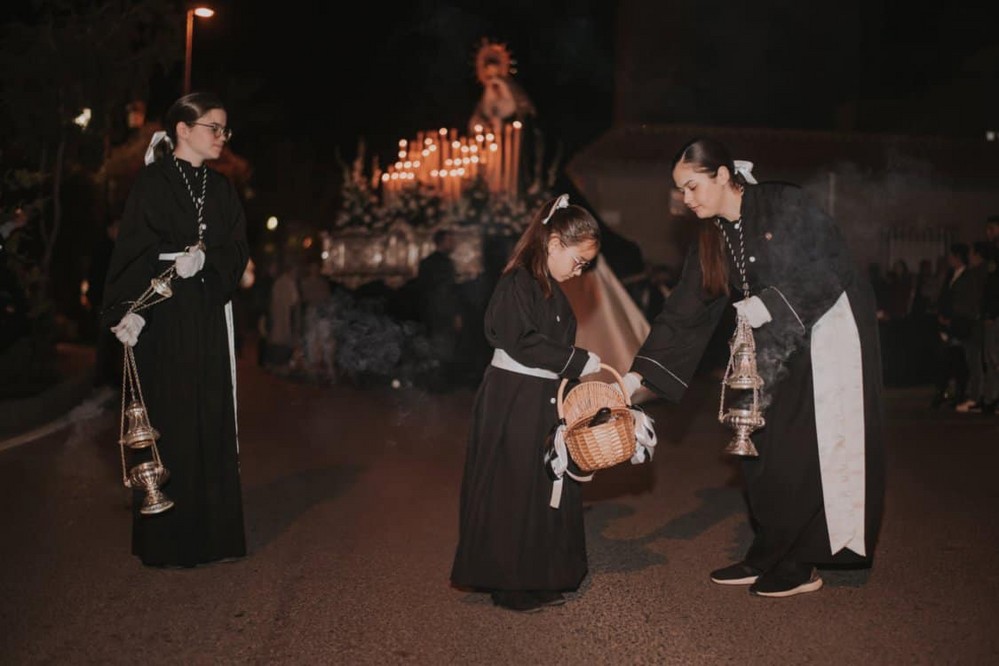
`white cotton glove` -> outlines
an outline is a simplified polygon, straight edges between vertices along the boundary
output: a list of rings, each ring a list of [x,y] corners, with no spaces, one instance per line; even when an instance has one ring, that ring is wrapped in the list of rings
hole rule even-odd
[[[601,367],[601,360],[599,356],[592,352],[588,352],[588,359],[581,373],[581,376],[592,374],[600,371]]]
[[[135,313],[126,313],[116,326],[111,327],[110,331],[114,332],[118,340],[123,344],[133,347],[135,346],[139,335],[146,322],[143,317]]]
[[[642,382],[641,376],[635,372],[629,372],[622,377],[621,385],[623,383],[624,387],[625,396],[630,400],[634,394],[642,385],[641,380]],[[615,387],[621,390],[620,384],[616,384]]]
[[[757,296],[753,296],[734,303],[733,305],[738,313],[746,318],[751,327],[755,329],[771,321],[772,317],[762,300]]]
[[[196,274],[203,268],[205,261],[205,253],[199,247],[192,247],[176,258],[174,267],[177,274],[180,278],[189,278]]]

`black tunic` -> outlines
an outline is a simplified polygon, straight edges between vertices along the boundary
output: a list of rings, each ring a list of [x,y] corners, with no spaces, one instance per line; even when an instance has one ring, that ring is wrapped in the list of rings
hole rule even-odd
[[[172,280],[173,297],[139,312],[147,320],[134,351],[143,393],[151,424],[162,434],[156,445],[171,477],[163,489],[176,506],[152,517],[137,513],[142,494],[136,493],[134,505],[132,550],[145,564],[186,566],[245,555],[245,546],[235,413],[233,358],[225,305],[232,298],[248,260],[244,211],[233,186],[223,175],[209,169],[204,211],[206,255],[204,268],[192,278]],[[128,199],[108,273],[102,317],[106,326],[117,323],[128,307],[171,262],[158,260],[159,254],[178,252],[197,242],[197,212],[175,163],[170,157],[147,166],[139,174]],[[199,188],[200,177],[189,163],[180,161],[193,188]]]
[[[560,380],[536,377],[488,366],[476,396],[461,490],[459,536],[451,577],[454,586],[490,590],[575,590],[588,572],[580,485],[566,477],[559,509],[549,507],[552,484],[543,467],[543,452],[546,436],[558,421],[555,399]],[[544,369],[569,378],[578,378],[588,357],[586,350],[573,347],[577,325],[569,302],[555,283],[553,296],[547,300],[535,279],[524,269],[519,268],[501,278],[491,298],[485,318],[485,334],[492,347],[502,349],[524,366]]]
[[[813,204],[797,186],[771,183],[745,187],[742,209],[747,274],[752,294],[761,297],[773,319],[754,331],[759,371],[766,383],[762,397],[767,425],[752,436],[760,456],[744,459],[743,470],[756,536],[745,560],[764,571],[782,560],[817,564],[840,563],[870,563],[879,530],[883,504],[882,381],[875,305],[872,289],[855,264],[833,220]],[[863,385],[864,421],[864,523],[865,557],[845,548],[832,554],[825,515],[816,430],[810,345],[813,326],[846,293],[860,339]],[[696,243],[687,257],[680,282],[653,323],[650,334],[636,356],[632,369],[643,375],[645,384],[673,402],[681,399],[729,299],[707,297],[701,287],[701,271]],[[727,250],[732,298],[742,299],[741,279]],[[734,248],[739,248],[731,222],[721,223]]]

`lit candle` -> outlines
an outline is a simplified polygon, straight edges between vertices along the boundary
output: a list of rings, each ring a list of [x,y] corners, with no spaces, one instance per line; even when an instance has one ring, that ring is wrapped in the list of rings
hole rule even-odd
[[[512,127],[505,124],[503,132],[503,146],[502,150],[503,160],[503,183],[502,188],[507,194],[511,194],[512,182]]]
[[[513,129],[513,145],[512,168],[512,179],[511,183],[513,196],[516,197],[519,193],[519,165],[520,153],[521,131],[522,124],[519,120],[512,123]]]

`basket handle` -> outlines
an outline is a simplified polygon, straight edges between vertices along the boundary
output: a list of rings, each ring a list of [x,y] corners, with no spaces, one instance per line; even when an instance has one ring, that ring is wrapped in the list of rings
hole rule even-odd
[[[627,407],[631,408],[631,402],[630,398],[627,394],[622,377],[613,367],[604,363],[600,364],[601,369],[608,370],[614,377],[618,384]],[[559,386],[557,394],[557,413],[560,420],[564,419],[564,409],[563,405],[564,391],[569,381],[569,378],[563,378]]]

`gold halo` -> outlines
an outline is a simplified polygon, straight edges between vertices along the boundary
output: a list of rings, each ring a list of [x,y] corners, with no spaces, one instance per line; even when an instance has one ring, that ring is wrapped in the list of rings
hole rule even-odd
[[[506,45],[488,40],[483,40],[476,55],[476,75],[481,84],[485,85],[490,77],[487,68],[491,66],[495,67],[495,73],[505,77],[514,73],[512,57]]]

